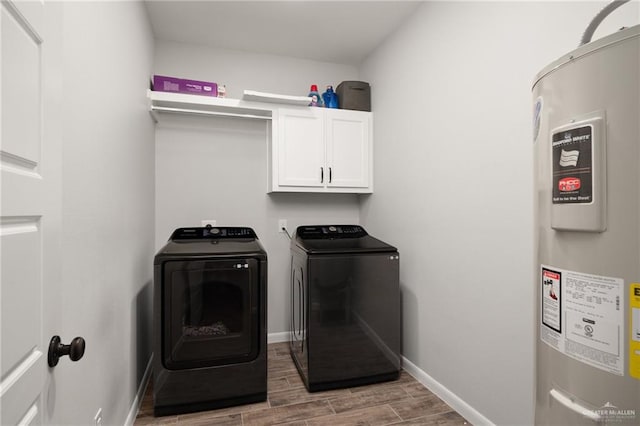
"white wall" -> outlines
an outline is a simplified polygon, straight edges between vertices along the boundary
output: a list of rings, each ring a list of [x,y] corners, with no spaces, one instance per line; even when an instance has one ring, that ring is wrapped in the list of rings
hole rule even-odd
[[[102,407],[104,425],[124,425],[151,354],[151,280],[154,233],[154,129],[146,101],[146,89],[152,66],[153,40],[144,5],[139,2],[65,2],[62,24],[64,33],[63,166],[63,288],[61,312],[61,334],[66,344],[75,336],[83,336],[87,344],[84,358],[75,364],[62,360],[52,374],[51,390],[47,396],[52,412],[47,413],[48,424],[94,424],[94,414]]]
[[[267,194],[267,125],[264,121],[224,118],[202,118],[174,116],[162,121],[156,129],[156,250],[163,246],[174,229],[186,226],[200,226],[203,219],[215,219],[218,226],[249,226],[255,230],[268,254],[268,333],[281,333],[289,330],[289,279],[290,273],[289,240],[285,234],[278,232],[278,219],[287,219],[290,233],[299,225],[322,223],[359,223],[358,195],[347,194]],[[255,54],[190,45],[157,41],[154,68],[154,74],[212,81],[226,84],[228,97],[241,98],[245,89],[292,95],[306,95],[311,83],[320,86],[357,78],[355,67],[269,55]]]
[[[375,148],[375,193],[363,201],[360,220],[369,232],[398,246],[402,255],[401,274],[404,308],[403,355],[450,392],[463,400],[478,419],[506,425],[533,424],[534,372],[534,313],[533,268],[531,84],[536,73],[551,61],[576,47],[586,26],[605,3],[587,2],[430,2],[422,6],[406,24],[365,61],[360,70],[362,79],[372,84]],[[638,24],[638,3],[621,8],[608,18],[594,38],[625,25]]]

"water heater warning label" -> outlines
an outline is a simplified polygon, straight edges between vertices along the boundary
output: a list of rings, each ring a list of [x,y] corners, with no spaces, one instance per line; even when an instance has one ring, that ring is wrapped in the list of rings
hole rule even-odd
[[[557,350],[575,359],[600,369],[619,375],[624,375],[624,290],[624,281],[618,278],[598,276],[541,265],[541,312],[540,339]]]
[[[593,129],[591,125],[584,126],[560,131],[552,135],[552,162],[553,168],[552,187],[552,204],[573,204],[578,203],[583,204],[593,202]]]
[[[562,329],[561,312],[562,303],[561,294],[561,272],[555,271],[549,269],[543,268],[542,273],[542,323],[558,333],[561,333]]]

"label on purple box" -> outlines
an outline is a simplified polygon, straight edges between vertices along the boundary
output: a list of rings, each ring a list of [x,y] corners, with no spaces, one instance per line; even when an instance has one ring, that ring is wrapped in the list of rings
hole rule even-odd
[[[182,93],[194,94],[217,97],[217,83],[190,80],[173,77],[154,75],[153,82],[153,87],[155,91]]]

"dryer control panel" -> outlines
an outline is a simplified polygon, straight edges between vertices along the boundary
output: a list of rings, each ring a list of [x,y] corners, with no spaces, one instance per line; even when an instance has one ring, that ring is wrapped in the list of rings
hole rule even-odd
[[[244,227],[212,227],[208,226],[206,227],[179,228],[174,231],[170,239],[175,240],[211,239],[230,238],[258,238],[252,228]]]
[[[301,226],[297,228],[296,233],[299,238],[304,239],[325,239],[348,238],[359,238],[368,235],[364,228],[358,225],[315,225],[311,226]]]

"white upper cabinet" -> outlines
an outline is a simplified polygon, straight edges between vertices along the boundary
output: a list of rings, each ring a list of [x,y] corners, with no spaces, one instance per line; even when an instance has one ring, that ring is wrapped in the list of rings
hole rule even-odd
[[[279,108],[274,116],[274,120],[271,155],[271,173],[270,192],[319,192],[368,193],[372,192],[371,177],[372,156],[371,113],[367,112],[317,108]]]

